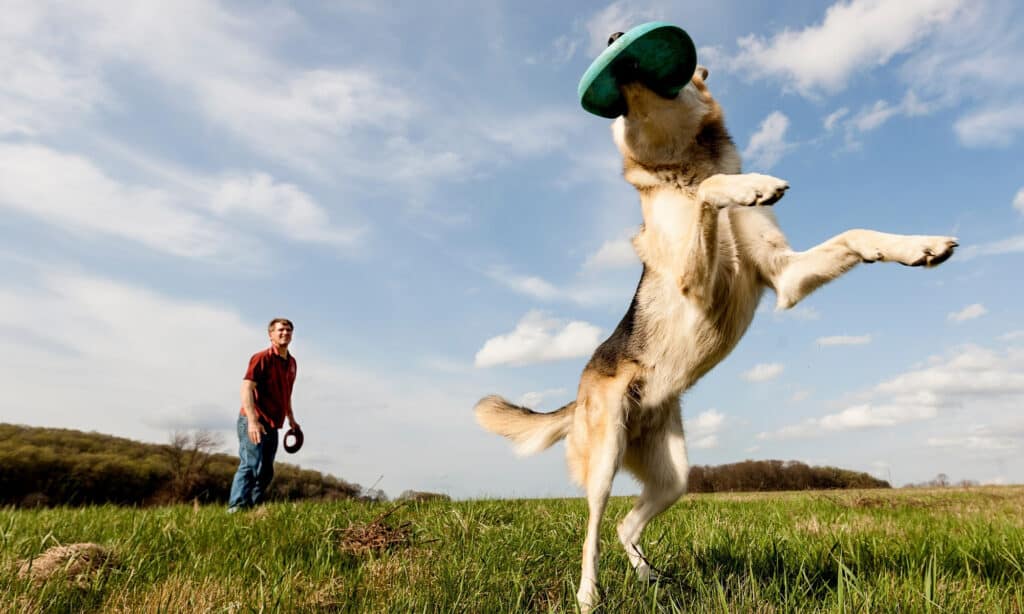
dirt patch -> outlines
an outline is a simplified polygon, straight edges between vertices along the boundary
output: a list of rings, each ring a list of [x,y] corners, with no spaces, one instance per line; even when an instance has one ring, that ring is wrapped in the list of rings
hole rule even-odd
[[[339,547],[344,551],[359,555],[363,555],[372,552],[381,552],[400,547],[404,548],[412,545],[412,523],[408,521],[396,524],[389,524],[386,519],[403,506],[399,505],[386,512],[367,524],[351,525],[344,529],[334,529],[339,535]]]
[[[18,571],[18,578],[28,578],[35,582],[41,583],[57,575],[65,577],[73,584],[80,587],[88,587],[96,576],[104,570],[115,565],[116,560],[111,550],[95,543],[79,543],[70,545],[53,547],[34,559],[23,562]]]

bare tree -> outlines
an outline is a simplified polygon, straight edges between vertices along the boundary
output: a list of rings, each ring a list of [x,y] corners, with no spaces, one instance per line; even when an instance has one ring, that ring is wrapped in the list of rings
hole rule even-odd
[[[173,431],[169,443],[160,449],[168,460],[172,474],[171,493],[176,500],[184,501],[191,497],[214,454],[221,445],[221,438],[216,434],[202,429],[190,432]]]

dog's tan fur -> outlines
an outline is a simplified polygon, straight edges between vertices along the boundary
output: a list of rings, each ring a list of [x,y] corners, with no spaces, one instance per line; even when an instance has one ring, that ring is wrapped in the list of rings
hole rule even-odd
[[[765,287],[775,290],[778,308],[790,308],[815,289],[862,262],[893,261],[909,265],[935,265],[949,257],[957,243],[952,237],[895,235],[866,230],[849,230],[803,253],[791,250],[769,207],[789,188],[784,181],[761,174],[740,174],[740,158],[726,130],[722,110],[706,87],[707,70],[699,66],[690,83],[673,99],[662,98],[637,82],[622,86],[628,110],[612,124],[613,137],[624,158],[624,178],[639,191],[644,223],[633,244],[645,268],[630,308],[612,335],[597,349],[582,373],[575,401],[551,413],[537,413],[494,396],[483,398],[475,408],[482,427],[512,439],[521,453],[539,452],[565,437],[570,474],[585,490],[590,514],[584,546],[578,601],[585,612],[594,605],[597,594],[598,533],[615,472],[624,465],[644,486],[633,508],[618,525],[618,535],[637,574],[646,579],[650,569],[637,542],[649,520],[672,505],[686,491],[688,467],[679,401],[681,394],[731,352],[749,325]]]

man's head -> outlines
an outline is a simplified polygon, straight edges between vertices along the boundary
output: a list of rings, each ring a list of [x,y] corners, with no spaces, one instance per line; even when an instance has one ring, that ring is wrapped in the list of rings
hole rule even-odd
[[[293,325],[290,320],[283,318],[274,318],[268,325],[268,332],[271,343],[276,347],[281,348],[287,348],[292,338]]]

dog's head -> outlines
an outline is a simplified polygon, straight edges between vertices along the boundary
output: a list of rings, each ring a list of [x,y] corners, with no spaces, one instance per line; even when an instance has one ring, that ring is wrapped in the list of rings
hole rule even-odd
[[[638,80],[628,81],[621,85],[621,90],[626,102],[626,112],[612,123],[613,138],[625,159],[647,167],[671,166],[685,163],[694,153],[692,149],[699,135],[710,126],[725,134],[723,112],[707,88],[708,69],[698,65],[691,79],[674,98],[667,98],[654,92]]]

